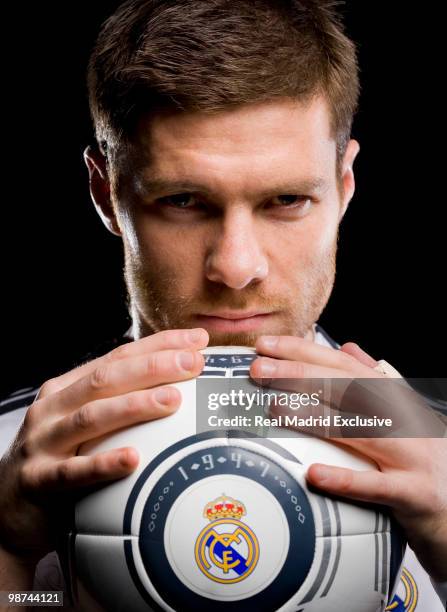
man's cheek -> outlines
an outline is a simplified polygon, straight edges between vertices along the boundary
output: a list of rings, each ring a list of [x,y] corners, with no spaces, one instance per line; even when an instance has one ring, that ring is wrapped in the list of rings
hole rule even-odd
[[[122,231],[122,235],[125,251],[135,257],[138,257],[141,251],[141,246],[145,241],[145,225],[141,216],[142,215],[136,212],[135,207],[128,203],[124,202],[116,208],[116,214],[119,225]]]
[[[304,253],[309,263],[316,260],[324,259],[333,249],[337,239],[338,226],[331,217],[322,216],[318,224],[313,224],[309,229],[306,239]]]

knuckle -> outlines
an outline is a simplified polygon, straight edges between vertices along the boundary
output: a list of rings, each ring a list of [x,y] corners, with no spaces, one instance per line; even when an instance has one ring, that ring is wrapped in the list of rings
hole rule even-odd
[[[352,488],[353,480],[353,473],[349,470],[344,470],[340,475],[339,485],[339,489],[341,493],[347,494],[351,492]]]
[[[25,431],[32,430],[34,427],[40,420],[38,417],[38,413],[40,412],[40,401],[36,401],[30,405],[25,414],[23,424]]]
[[[110,377],[110,369],[108,365],[104,364],[99,366],[91,373],[90,378],[90,387],[95,391],[99,391],[104,389],[108,384]]]
[[[146,372],[149,378],[155,378],[157,375],[159,367],[159,360],[156,353],[149,355],[146,366]]]
[[[87,431],[93,428],[95,422],[94,419],[93,412],[89,404],[85,404],[75,412],[73,417],[74,419],[76,429]]]
[[[40,482],[39,473],[34,462],[28,461],[22,465],[18,473],[18,481],[20,489],[24,491],[29,491],[38,488]]]
[[[106,457],[101,455],[93,456],[92,463],[92,478],[99,478],[103,476],[107,473],[108,469],[108,463]]]
[[[37,398],[28,406],[25,415],[24,422],[28,422],[31,424],[41,423],[43,419],[48,417],[49,401],[42,398]]]
[[[38,399],[55,393],[61,389],[60,385],[57,381],[57,378],[51,378],[44,382],[41,386],[37,395]]]
[[[163,330],[159,332],[156,333],[157,337],[161,339],[164,342],[168,342],[169,340],[176,339],[182,334],[183,330],[179,329],[169,329],[167,330]]]
[[[115,361],[123,359],[128,357],[131,353],[131,349],[128,343],[120,345],[105,355],[106,361]]]
[[[294,367],[294,377],[299,378],[305,378],[306,376],[307,369],[304,363],[300,362],[295,362]]]
[[[57,472],[57,480],[60,485],[63,485],[70,482],[71,478],[70,477],[71,473],[70,466],[68,463],[63,461],[58,465]]]
[[[23,424],[18,433],[13,443],[12,449],[17,452],[21,459],[26,461],[35,455],[38,446],[36,433],[34,427],[30,425],[29,421],[30,417],[26,414]]]
[[[389,501],[393,500],[394,495],[393,494],[393,488],[390,481],[387,477],[379,477],[376,486],[376,490],[381,501],[382,500],[389,500]]]
[[[36,444],[33,437],[30,435],[25,435],[18,445],[18,449],[21,459],[25,461],[29,460],[35,453],[36,448]]]
[[[140,394],[130,394],[126,399],[124,411],[126,417],[134,419],[141,416],[147,403],[144,402]]]
[[[161,340],[161,344],[163,345],[167,345],[168,344],[170,339],[175,338],[177,334],[179,333],[174,330],[163,330],[161,331],[156,333],[157,339]]]

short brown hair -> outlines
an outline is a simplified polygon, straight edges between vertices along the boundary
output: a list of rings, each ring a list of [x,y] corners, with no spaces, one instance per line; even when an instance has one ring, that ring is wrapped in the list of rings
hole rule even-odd
[[[350,137],[353,117],[358,104],[359,88],[358,70],[355,45],[346,37],[337,8],[340,3],[333,0],[126,0],[103,25],[90,59],[88,70],[89,102],[98,142],[102,149],[115,147],[125,138],[130,138],[137,119],[144,113],[154,113],[166,110],[214,113],[245,104],[271,101],[281,98],[295,98],[304,102],[321,93],[326,97],[331,113],[331,132],[337,144],[338,161],[344,153]]]

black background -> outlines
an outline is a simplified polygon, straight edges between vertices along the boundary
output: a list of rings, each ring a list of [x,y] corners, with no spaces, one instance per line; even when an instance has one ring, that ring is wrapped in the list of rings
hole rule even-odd
[[[3,90],[2,289],[2,393],[30,384],[35,384],[66,370],[103,341],[124,332],[130,326],[125,304],[126,294],[122,278],[122,254],[120,240],[106,231],[90,203],[86,170],[82,158],[82,151],[92,138],[84,81],[87,57],[100,23],[120,2],[83,0],[75,3],[36,3],[2,9],[3,29],[11,37],[3,52]],[[445,376],[445,248],[445,212],[442,126],[445,118],[440,89],[443,71],[441,17],[428,5],[352,0],[343,7],[348,34],[358,43],[363,95],[352,135],[362,144],[356,167],[357,190],[342,226],[336,287],[320,323],[337,342],[356,341],[375,358],[385,358],[407,376]]]

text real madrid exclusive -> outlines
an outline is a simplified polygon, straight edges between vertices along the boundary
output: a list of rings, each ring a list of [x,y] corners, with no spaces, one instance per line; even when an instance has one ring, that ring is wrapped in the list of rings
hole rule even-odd
[[[215,415],[208,416],[208,425],[211,427],[248,427],[252,426],[283,427],[392,427],[393,423],[392,418],[383,418],[375,416],[371,417],[362,417],[358,415],[350,417],[339,415],[329,415],[324,417],[318,416],[319,417],[310,416],[306,418],[301,418],[296,415],[279,415],[274,418],[268,418],[261,415],[257,415],[253,417],[238,415],[226,418]]]

